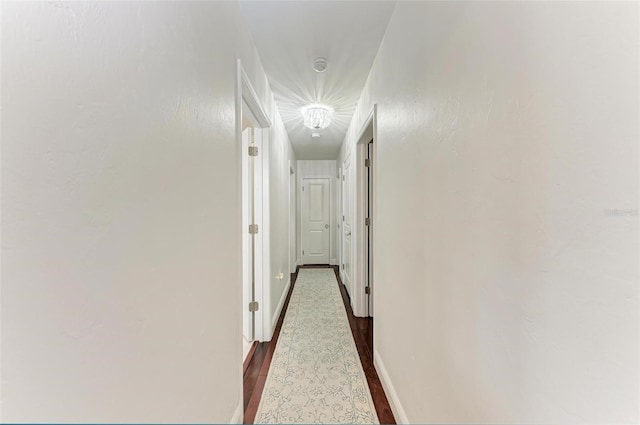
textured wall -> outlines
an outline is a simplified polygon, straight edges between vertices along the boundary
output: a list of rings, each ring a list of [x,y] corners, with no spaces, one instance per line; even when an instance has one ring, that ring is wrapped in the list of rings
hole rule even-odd
[[[338,160],[353,148],[354,138],[374,103],[378,105],[377,181],[375,225],[377,250],[374,290],[376,359],[387,371],[400,420],[422,423],[634,423],[638,422],[638,116],[638,4],[605,2],[576,3],[502,2],[398,2]]]
[[[239,165],[235,129],[236,58],[241,58],[253,85],[278,129],[282,125],[271,111],[273,99],[237,2],[115,2],[43,3],[2,3],[2,420],[12,422],[228,422],[241,406],[240,224]],[[278,162],[287,150],[277,145]]]
[[[273,108],[277,118],[272,128],[269,153],[270,167],[270,221],[271,225],[270,234],[270,306],[269,327],[264,334],[270,339],[273,332],[274,325],[280,313],[279,307],[282,308],[286,294],[285,290],[290,281],[289,264],[290,260],[289,243],[290,238],[289,231],[289,161],[292,160],[292,167],[296,168],[295,155],[288,138],[287,132],[274,103]],[[278,278],[279,273],[283,273],[283,279]]]

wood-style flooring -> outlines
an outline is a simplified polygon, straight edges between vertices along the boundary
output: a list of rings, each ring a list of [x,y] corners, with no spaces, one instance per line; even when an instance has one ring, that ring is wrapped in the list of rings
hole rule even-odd
[[[244,424],[253,424],[277,341],[298,273],[300,268],[310,268],[329,267],[334,269],[341,293],[354,339],[369,386],[379,420],[381,424],[395,424],[396,422],[376,371],[373,364],[373,318],[358,318],[354,316],[346,290],[340,279],[337,266],[327,266],[300,266],[295,273],[291,274],[291,285],[274,332],[271,342],[254,343],[245,363],[243,383],[244,387]]]

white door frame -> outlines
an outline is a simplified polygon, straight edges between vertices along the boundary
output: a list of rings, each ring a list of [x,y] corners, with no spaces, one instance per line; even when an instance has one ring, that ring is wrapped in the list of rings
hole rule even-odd
[[[244,101],[251,111],[260,126],[259,134],[262,144],[257,158],[260,162],[262,171],[259,179],[262,183],[262,195],[261,200],[256,199],[256,222],[259,227],[258,235],[256,239],[255,260],[255,300],[260,305],[255,315],[255,341],[261,341],[270,340],[272,332],[269,314],[270,296],[270,282],[269,215],[269,145],[270,130],[272,123],[265,111],[242,66],[240,59],[237,59],[236,79],[236,143],[238,167],[237,177],[237,187],[239,211],[243,212],[242,193],[242,180],[243,176],[242,155],[249,155],[242,148],[242,105]],[[242,255],[248,255],[243,246],[243,235],[248,231],[242,224],[242,220],[240,220],[238,235],[243,250]],[[242,260],[238,266],[240,270],[241,282],[246,272],[243,267]],[[239,310],[242,318],[243,309],[249,307],[241,305]],[[261,201],[261,207],[257,204]]]
[[[261,182],[262,170],[262,163],[257,159],[245,154],[241,155],[242,177],[241,181],[242,187],[242,229],[248,229],[250,224],[256,223],[261,225],[262,210],[262,186],[253,184]],[[254,293],[255,289],[256,274],[259,264],[256,260],[262,257],[261,234],[252,235],[247,232],[242,233],[242,281],[243,293],[242,306],[248,306],[250,302],[257,300]],[[257,120],[244,100],[242,106],[242,152],[248,152],[249,146],[254,145],[261,151],[262,139],[262,132]],[[245,356],[250,345],[255,339],[255,313],[251,313],[248,308],[243,308],[243,334],[245,342],[243,346]],[[245,122],[249,122],[250,126],[246,127]]]
[[[330,264],[331,260],[331,248],[333,239],[332,235],[334,227],[332,209],[332,181],[331,177],[326,175],[316,176],[305,176],[300,178],[300,187],[297,193],[300,200],[301,223],[300,224],[301,233],[300,238],[301,243],[299,249],[299,254],[303,265],[305,264],[304,259],[304,255],[302,254],[304,246],[304,236],[305,232],[304,230],[303,207],[302,202],[304,198],[302,194],[302,188],[304,185],[304,180],[309,180],[318,179],[327,180],[329,193],[328,194],[329,222],[328,237],[329,235],[328,248],[328,257],[327,264]]]
[[[353,260],[353,293],[351,297],[354,315],[358,317],[367,317],[367,296],[365,292],[365,282],[367,270],[367,251],[366,247],[367,241],[367,231],[365,223],[367,192],[367,171],[365,165],[366,150],[368,142],[373,138],[373,147],[374,153],[371,165],[373,172],[373,180],[375,181],[376,168],[377,132],[377,105],[374,105],[358,134],[355,149],[356,157],[354,174],[355,178],[355,208],[352,235],[352,244],[355,240],[355,254]],[[376,204],[377,198],[374,192],[371,222],[373,240],[371,257],[375,258],[376,212]],[[371,288],[371,299],[375,301],[374,292],[374,285],[375,267],[372,265]]]
[[[296,245],[296,212],[297,176],[292,161],[289,160],[289,273],[295,273],[297,264],[296,253],[297,252]]]
[[[348,254],[349,262],[349,270],[353,270],[353,237],[351,234],[351,242],[349,250],[345,249],[346,241],[346,237],[345,233],[347,229],[345,224],[347,220],[351,223],[351,230],[353,227],[353,210],[347,211],[346,208],[349,202],[348,197],[353,194],[353,188],[347,186],[354,180],[352,176],[350,180],[346,180],[347,168],[353,177],[353,167],[351,163],[351,153],[349,152],[343,162],[342,171],[342,175],[340,184],[341,188],[341,211],[340,243],[341,247],[340,270],[341,279],[350,297],[353,291],[352,288],[353,275],[349,273],[346,267],[346,257]]]

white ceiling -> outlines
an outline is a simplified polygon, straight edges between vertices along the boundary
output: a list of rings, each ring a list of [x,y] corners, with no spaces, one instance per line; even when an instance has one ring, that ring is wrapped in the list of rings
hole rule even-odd
[[[241,6],[247,18],[259,54],[274,93],[278,107],[298,159],[335,159],[337,155],[395,5],[395,1],[259,1],[241,0]],[[311,139],[312,130],[305,127],[300,109],[309,103],[321,103],[331,106],[334,110],[331,125],[327,128],[318,131],[321,135],[320,139]],[[327,58],[328,66],[326,72],[318,73],[313,70],[313,60],[320,56]]]

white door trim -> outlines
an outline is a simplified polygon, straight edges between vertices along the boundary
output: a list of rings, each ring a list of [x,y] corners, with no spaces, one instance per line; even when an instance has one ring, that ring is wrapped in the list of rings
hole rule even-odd
[[[365,222],[366,204],[366,194],[367,190],[366,181],[367,177],[365,163],[367,144],[373,138],[373,148],[376,152],[376,140],[377,136],[376,119],[377,105],[374,105],[367,118],[361,128],[356,139],[355,183],[355,215],[353,223],[352,244],[355,239],[355,254],[353,260],[353,293],[351,297],[354,315],[358,317],[365,317],[367,313],[367,296],[365,292],[365,284],[367,263],[366,259],[367,251],[366,247],[367,239]],[[377,198],[374,193],[373,199],[374,203],[372,210],[371,225],[374,230],[373,235],[373,255],[375,251],[376,202]],[[372,166],[375,180],[376,156],[374,152]],[[376,299],[373,295],[374,289],[372,285],[372,298]]]
[[[353,240],[353,235],[350,235],[348,249],[346,248],[347,242],[346,232],[352,232],[353,226],[353,208],[349,209],[347,208],[349,204],[353,205],[353,197],[354,193],[352,185],[353,179],[353,169],[351,153],[348,153],[343,162],[342,172],[343,178],[341,183],[342,191],[342,206],[341,215],[344,216],[344,221],[341,221],[340,244],[341,242],[341,279],[350,297],[352,296],[353,291],[352,287],[353,283],[353,263],[354,257]],[[349,174],[349,179],[347,179],[347,171]],[[347,222],[351,224],[347,228]]]
[[[297,175],[295,171],[294,166],[291,160],[289,160],[289,273],[295,273],[297,264],[296,253],[297,252],[296,245],[296,217],[297,179]]]
[[[269,167],[270,157],[269,128],[263,128],[262,150],[257,158],[261,159],[262,165],[262,227],[259,231],[262,235],[262,269],[260,291],[256,291],[260,297],[260,304],[257,316],[261,318],[262,327],[258,334],[259,341],[271,341],[273,330],[271,323],[270,307],[272,303],[271,300],[271,283],[270,218],[270,174]]]
[[[270,128],[272,124],[261,103],[246,73],[242,67],[240,59],[238,59],[238,71],[240,74],[239,78],[241,81],[241,99],[244,99],[261,126],[264,128]]]
[[[258,237],[256,241],[255,266],[255,299],[259,304],[259,308],[255,315],[255,340],[260,341],[270,340],[272,334],[271,321],[269,316],[270,296],[270,285],[269,212],[269,142],[271,122],[262,105],[239,59],[238,58],[236,73],[236,146],[238,169],[236,176],[236,188],[238,195],[238,211],[243,212],[242,181],[243,176],[242,155],[249,154],[242,149],[242,103],[246,103],[261,128],[256,133],[256,138],[262,140],[258,157],[261,167],[261,174],[259,179],[262,183],[262,195],[261,200],[256,199],[256,222],[259,226]],[[247,232],[240,218],[237,233],[242,248],[242,237]],[[238,281],[242,282],[245,271],[242,264],[242,253],[237,267],[240,271]],[[242,286],[239,284],[240,298],[242,300]],[[240,305],[240,311],[249,306]]]

